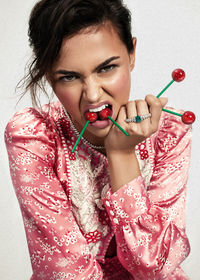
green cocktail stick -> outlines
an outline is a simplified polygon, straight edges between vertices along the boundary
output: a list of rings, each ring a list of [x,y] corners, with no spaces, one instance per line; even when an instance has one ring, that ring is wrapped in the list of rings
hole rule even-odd
[[[160,93],[155,97],[159,98],[171,85],[172,85],[174,81],[173,79]]]
[[[88,120],[85,125],[82,131],[81,132],[81,133],[78,138],[72,150],[72,152],[73,154],[75,150],[83,134],[89,123],[89,120]]]
[[[166,109],[162,109],[162,111],[164,111],[168,113],[176,115],[182,117],[182,114],[177,113]]]
[[[179,82],[183,81],[185,77],[185,73],[184,70],[180,69],[175,69],[172,73],[172,78],[173,78],[171,82],[155,97],[159,98],[173,83],[174,81]],[[164,111],[168,113],[174,114],[175,115],[183,117],[182,116],[182,115],[178,113],[165,109],[162,109],[162,111]]]
[[[159,98],[167,89],[174,81],[173,79],[156,97]],[[164,111],[168,113],[180,116],[183,116],[180,114],[166,109],[162,109],[162,111]]]
[[[108,115],[108,119],[110,119],[122,132],[127,136],[129,136],[129,134],[116,122],[109,116]]]

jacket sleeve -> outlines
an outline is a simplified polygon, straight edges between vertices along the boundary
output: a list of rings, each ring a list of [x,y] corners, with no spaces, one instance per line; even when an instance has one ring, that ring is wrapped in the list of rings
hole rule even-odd
[[[87,243],[78,226],[70,209],[69,202],[60,182],[56,176],[54,171],[55,153],[55,137],[53,133],[53,129],[47,119],[44,119],[35,109],[29,108],[16,114],[8,123],[5,130],[5,141],[8,153],[11,177],[19,203],[23,219],[33,272],[32,279],[36,280],[65,279],[102,279],[102,271],[100,266],[89,250]]]
[[[187,126],[178,117],[165,114],[160,128],[156,135],[154,143],[155,155],[155,165],[149,185],[146,187],[143,177],[140,176],[120,188],[117,192],[112,193],[111,187],[103,199],[107,212],[112,222],[117,244],[117,255],[122,265],[131,273],[135,280],[139,279],[152,280],[164,279],[176,270],[178,271],[179,264],[186,258],[190,251],[190,247],[189,242],[185,233],[185,202],[186,186],[190,161],[191,143],[191,125]]]

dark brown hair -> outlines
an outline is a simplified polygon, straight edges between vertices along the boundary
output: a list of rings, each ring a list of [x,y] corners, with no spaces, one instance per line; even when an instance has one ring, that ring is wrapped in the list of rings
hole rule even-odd
[[[23,85],[25,85],[25,91],[22,95],[22,98],[29,89],[31,96],[33,108],[38,106],[39,99],[37,95],[38,88],[48,96],[45,87],[46,82],[45,75],[51,71],[53,64],[57,58],[64,38],[68,38],[76,34],[85,28],[90,27],[96,27],[110,21],[118,33],[121,40],[126,46],[127,50],[129,53],[133,51],[133,47],[131,29],[131,16],[130,12],[121,0],[41,0],[34,6],[29,19],[29,28],[28,32],[30,45],[32,47],[34,56],[32,61],[28,68],[28,74],[23,79]]]

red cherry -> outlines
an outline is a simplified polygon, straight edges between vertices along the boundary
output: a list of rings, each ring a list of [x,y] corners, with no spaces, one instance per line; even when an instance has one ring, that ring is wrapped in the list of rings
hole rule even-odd
[[[97,113],[93,112],[86,112],[85,115],[86,120],[89,120],[91,122],[95,122],[96,121],[98,117]]]
[[[194,113],[190,111],[186,111],[182,116],[182,119],[183,123],[188,124],[188,125],[194,123],[194,122],[196,118]]]
[[[182,82],[180,81],[184,80],[185,76],[185,74],[184,70],[180,69],[176,69],[172,72],[172,76],[173,80],[177,82]]]
[[[108,119],[108,115],[109,117],[112,113],[111,109],[107,108],[103,109],[103,110],[99,112],[99,116],[101,120],[105,120]]]

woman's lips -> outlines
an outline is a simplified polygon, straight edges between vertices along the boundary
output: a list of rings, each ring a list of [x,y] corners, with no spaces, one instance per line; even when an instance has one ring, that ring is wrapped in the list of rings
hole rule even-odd
[[[103,105],[107,104],[111,106],[112,108],[112,106],[111,102],[107,101],[102,101],[104,102],[101,102],[97,104],[89,105],[85,107],[84,107],[83,111],[85,116],[85,114],[88,110],[89,112],[89,109],[95,109],[102,106]]]
[[[85,119],[90,122],[90,125],[101,128],[102,127],[106,126],[110,124],[108,117],[108,116],[112,117],[113,115],[113,109],[112,105],[108,105],[110,106],[108,107],[103,106],[102,103],[99,103],[97,107],[97,104],[95,107],[97,108],[102,107],[102,110],[95,112],[90,112],[89,110],[85,111],[84,116]],[[103,102],[106,104],[109,104],[105,102]]]
[[[97,119],[96,121],[92,122],[90,122],[90,125],[97,128],[102,129],[112,124],[112,121],[110,119],[102,120]],[[113,110],[111,110],[110,118],[111,116],[111,119],[114,114]]]
[[[92,123],[90,123],[91,126],[101,129],[105,128],[113,123],[108,119],[108,120],[99,121],[99,120],[96,121]]]

